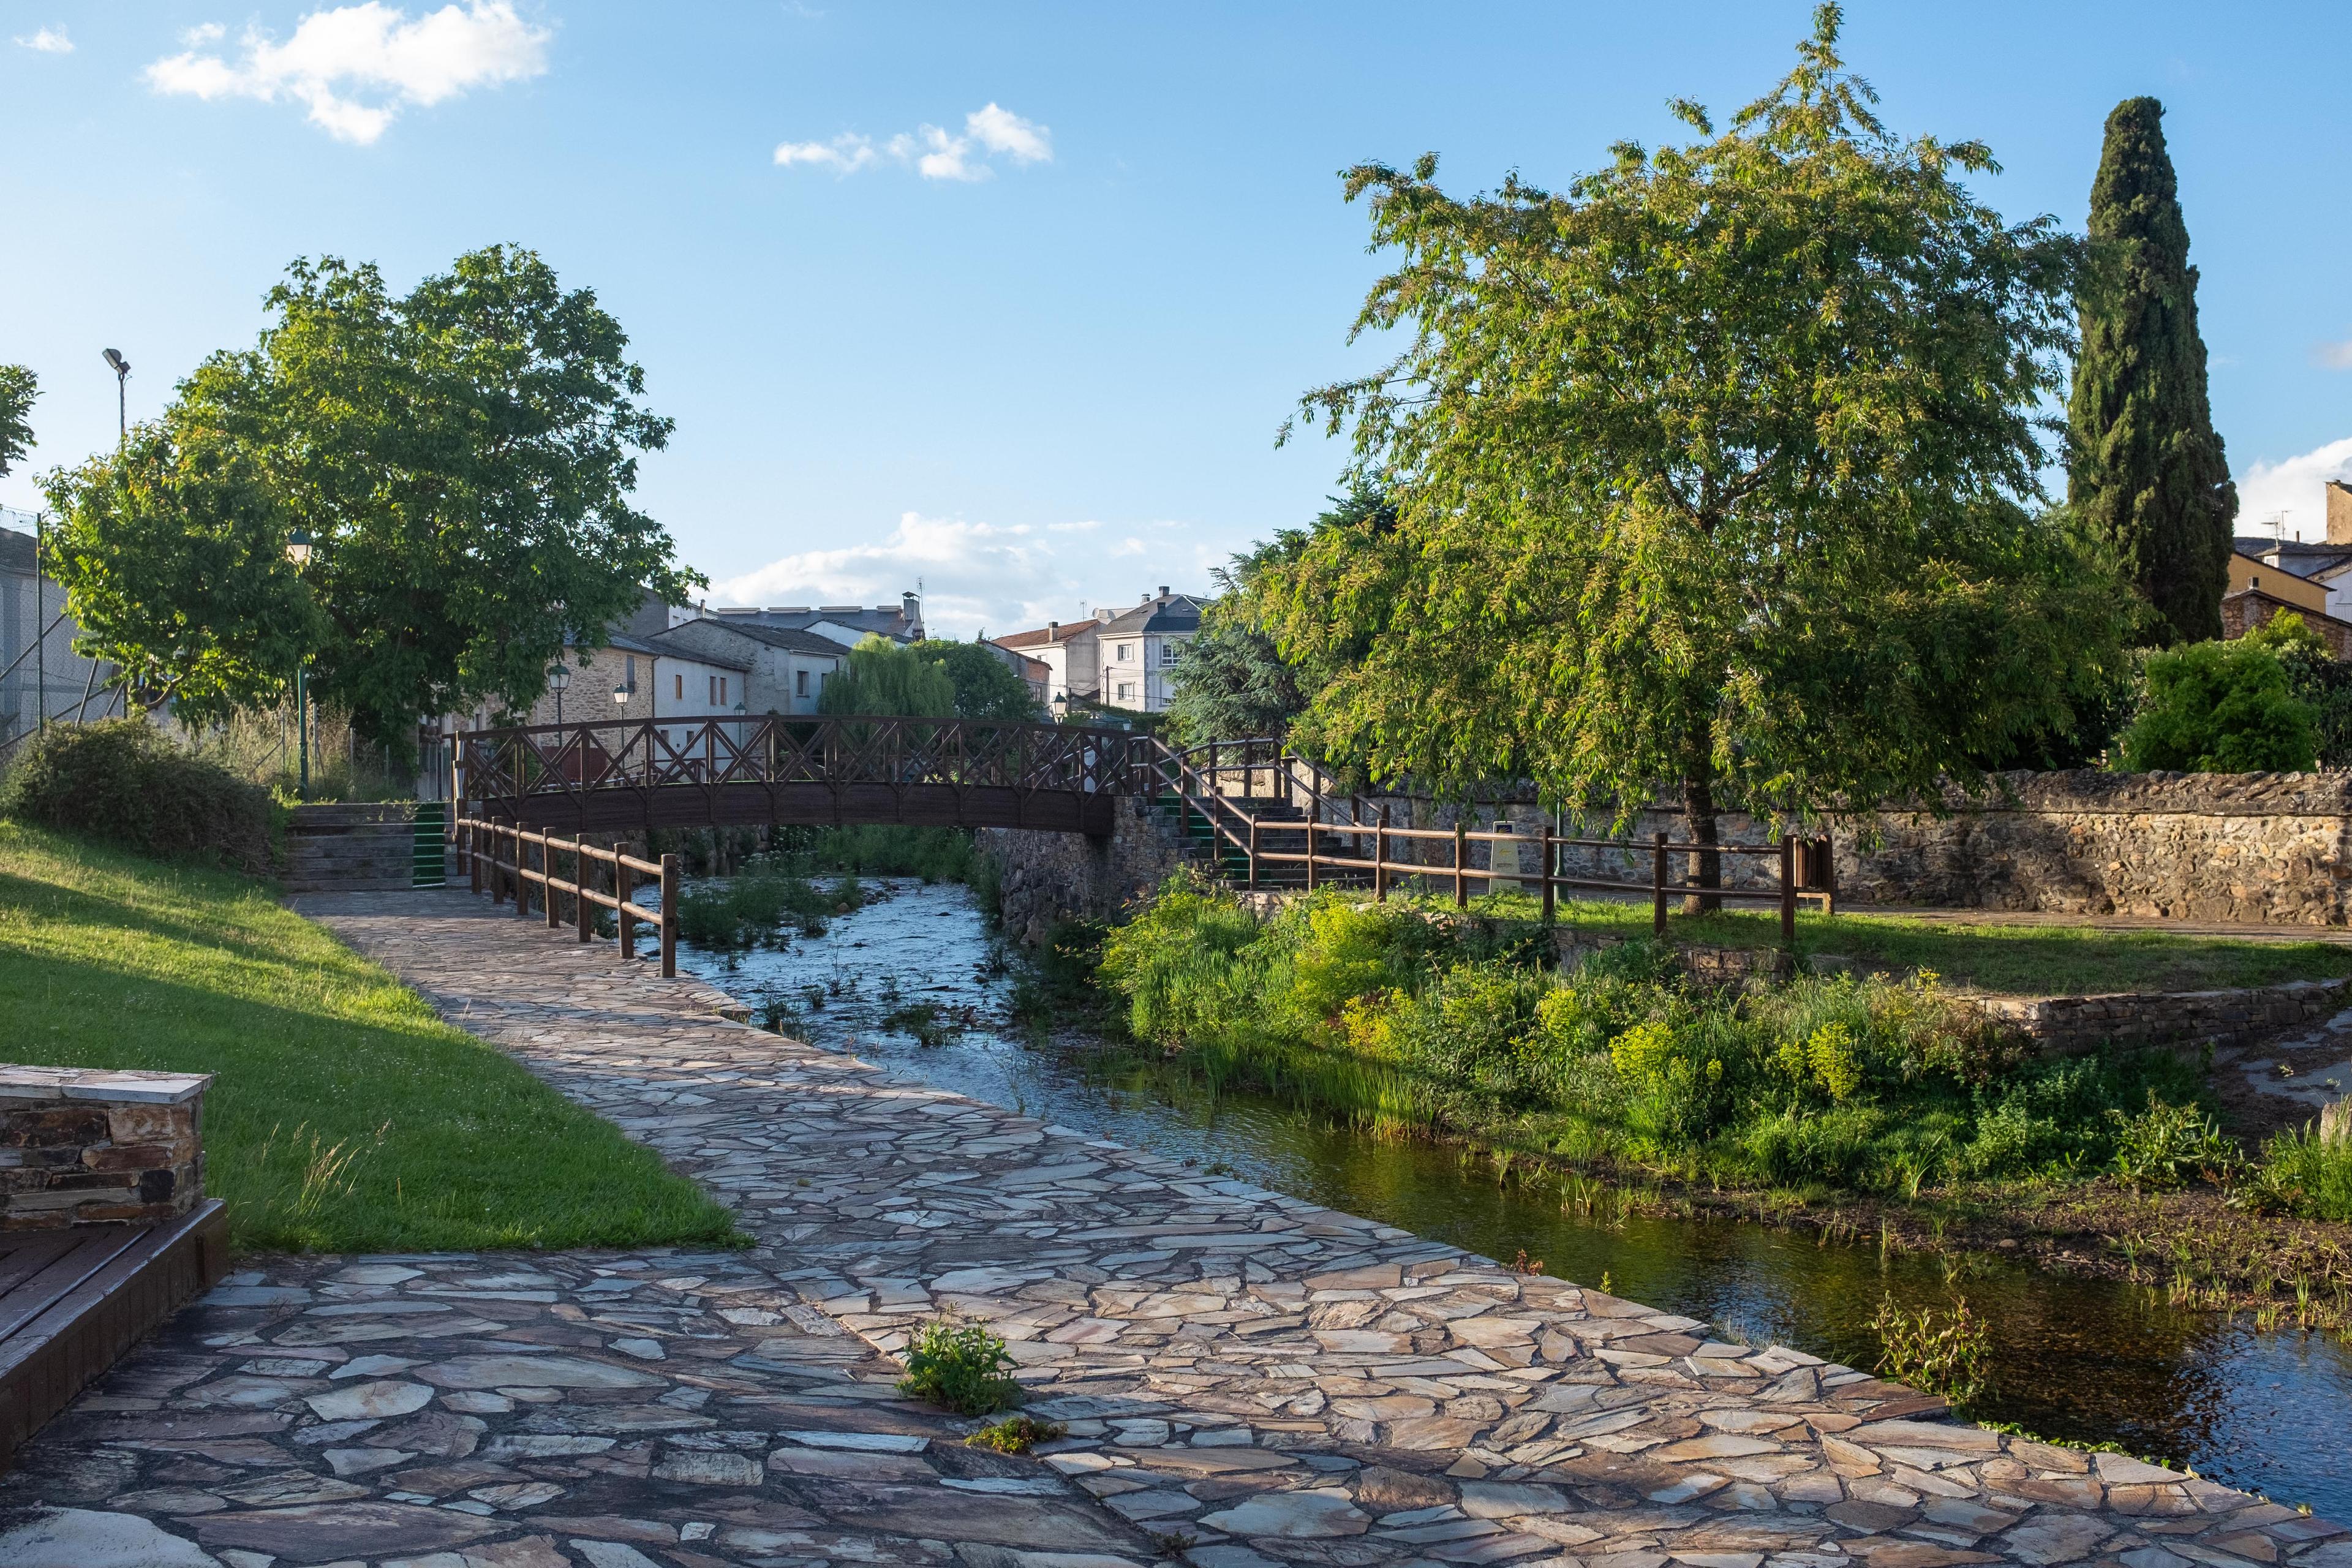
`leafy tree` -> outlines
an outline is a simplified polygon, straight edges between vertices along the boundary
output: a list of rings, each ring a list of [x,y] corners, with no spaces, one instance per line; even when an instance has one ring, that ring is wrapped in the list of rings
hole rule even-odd
[[[37,379],[34,372],[24,366],[0,364],[0,477],[5,477],[34,442],[28,412],[37,395]]]
[[[2166,641],[2218,638],[2237,497],[2208,400],[2207,361],[2196,318],[2197,269],[2188,263],[2189,241],[2156,98],[2125,100],[2109,117],[2089,216],[2090,259],[2079,295],[2081,341],[2069,404],[2069,500],[2089,527],[2113,543],[2137,587],[2163,617],[2157,630]]]
[[[1040,718],[1039,705],[1027,682],[998,656],[979,643],[929,639],[914,645],[914,653],[944,668],[954,689],[954,713],[966,719],[1026,721]]]
[[[1996,167],[1982,144],[1893,138],[1837,56],[1838,8],[1823,5],[1791,75],[1718,132],[1696,104],[1673,106],[1700,139],[1652,152],[1630,143],[1560,196],[1510,177],[1496,197],[1455,198],[1436,186],[1433,155],[1407,172],[1368,163],[1348,173],[1348,195],[1370,198],[1374,243],[1403,252],[1358,314],[1357,331],[1402,330],[1408,346],[1381,372],[1307,395],[1305,413],[1354,437],[1357,471],[1394,500],[1396,526],[1322,533],[1270,584],[1271,621],[1286,659],[1338,671],[1309,708],[1325,744],[1451,791],[1516,775],[1577,812],[1628,814],[1675,785],[1696,842],[1714,843],[1719,802],[1790,814],[1981,779],[1978,759],[2038,726],[2072,733],[2071,675],[2120,644],[2131,596],[2031,510],[2045,459],[2035,409],[2058,385],[2077,249],[2047,216],[2014,226],[1972,199],[1958,176]],[[1693,879],[1713,886],[1717,857],[1698,854]]]
[[[666,531],[629,503],[639,453],[664,446],[672,424],[642,407],[643,373],[625,358],[625,334],[588,289],[565,290],[536,253],[500,245],[467,254],[403,297],[391,294],[374,266],[298,260],[265,301],[274,319],[251,351],[214,354],[183,384],[164,423],[176,455],[226,449],[315,547],[301,578],[319,611],[304,632],[316,691],[373,738],[402,746],[419,715],[489,703],[520,710],[538,695],[568,633],[592,646],[651,589],[677,603],[700,578],[678,566]],[[50,496],[79,546],[65,581],[79,619],[86,604],[143,603],[154,616],[117,628],[125,661],[173,689],[202,685],[182,669],[186,639],[155,637],[152,626],[173,617],[228,647],[259,647],[271,631],[205,618],[276,605],[180,599],[168,531],[102,501],[134,459],[126,455],[54,476]],[[151,492],[160,505],[176,493],[160,483]]]
[[[924,656],[916,648],[871,633],[851,650],[846,667],[825,680],[817,709],[826,715],[923,716],[950,717],[958,712],[957,685],[943,661]]]
[[[2121,745],[2126,766],[2133,772],[2161,770],[2228,773],[2305,771],[2315,765],[2316,729],[2312,710],[2291,695],[2285,668],[2270,647],[2242,640],[2197,643],[2150,655],[2147,663],[2147,698]]]
[[[1395,510],[1377,489],[1360,486],[1344,499],[1335,497],[1309,531],[1284,530],[1213,574],[1222,592],[1204,612],[1201,630],[1191,641],[1179,669],[1179,684],[1167,710],[1169,726],[1183,744],[1261,736],[1290,736],[1294,744],[1320,754],[1315,735],[1293,728],[1307,710],[1309,695],[1328,683],[1333,668],[1360,661],[1361,648],[1337,647],[1311,669],[1286,661],[1270,627],[1270,593],[1283,567],[1295,563],[1316,534],[1393,530]]]
[[[2352,767],[2352,665],[2333,658],[2328,647],[2297,613],[2282,611],[2244,634],[2244,643],[2268,649],[2278,660],[2286,676],[2289,693],[2313,711],[2317,764],[2325,768]]]
[[[141,700],[151,707],[171,700],[184,718],[202,722],[276,700],[304,654],[325,642],[329,629],[318,601],[288,557],[289,516],[253,452],[210,431],[185,429],[176,413],[163,422],[138,426],[117,450],[47,477],[62,520],[51,535],[49,570],[68,587],[81,652],[116,662]]]

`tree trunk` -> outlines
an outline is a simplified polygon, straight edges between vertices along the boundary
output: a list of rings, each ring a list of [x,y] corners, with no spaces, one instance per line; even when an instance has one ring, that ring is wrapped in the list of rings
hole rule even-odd
[[[1710,847],[1692,851],[1687,858],[1687,882],[1702,889],[1721,888],[1721,855],[1711,847],[1718,844],[1717,807],[1712,795],[1711,771],[1702,763],[1684,777],[1683,787],[1688,839],[1692,844]],[[1687,916],[1718,912],[1723,906],[1720,897],[1711,893],[1686,894],[1681,911]]]

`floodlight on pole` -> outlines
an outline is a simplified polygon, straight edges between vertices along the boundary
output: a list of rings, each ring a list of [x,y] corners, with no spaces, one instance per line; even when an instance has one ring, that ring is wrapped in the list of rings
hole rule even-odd
[[[119,437],[127,439],[127,379],[131,368],[126,358],[116,349],[110,347],[102,351],[103,359],[118,376]]]

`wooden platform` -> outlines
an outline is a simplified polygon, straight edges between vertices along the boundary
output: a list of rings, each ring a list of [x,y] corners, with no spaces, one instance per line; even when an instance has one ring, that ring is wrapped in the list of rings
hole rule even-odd
[[[153,1224],[97,1225],[0,1233],[0,1466],[5,1466],[19,1446],[173,1310],[217,1281],[226,1269],[226,1225],[223,1203],[214,1198],[183,1217]]]

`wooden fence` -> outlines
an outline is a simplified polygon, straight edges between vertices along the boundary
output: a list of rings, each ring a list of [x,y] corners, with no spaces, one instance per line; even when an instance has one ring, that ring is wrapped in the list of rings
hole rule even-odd
[[[1688,896],[1777,904],[1783,941],[1793,942],[1798,904],[1809,899],[1832,913],[1835,899],[1829,840],[1786,834],[1766,845],[1679,843],[1660,831],[1647,841],[1559,835],[1548,821],[1538,834],[1473,830],[1459,822],[1450,829],[1391,826],[1391,801],[1340,790],[1328,772],[1266,740],[1213,742],[1183,750],[1162,747],[1155,760],[1162,786],[1177,795],[1180,814],[1199,814],[1217,837],[1246,855],[1248,886],[1259,887],[1262,867],[1301,867],[1309,891],[1339,874],[1359,881],[1368,872],[1375,899],[1384,900],[1400,878],[1450,882],[1456,907],[1466,905],[1471,881],[1482,881],[1489,891],[1536,885],[1547,923],[1554,918],[1559,889],[1649,898],[1654,933],[1664,935],[1669,899]],[[1676,855],[1702,857],[1753,857],[1779,862],[1769,887],[1737,887],[1672,878],[1669,861]],[[1648,859],[1649,877],[1641,881],[1567,873],[1560,854],[1570,848],[1599,849]],[[1260,801],[1304,816],[1271,818],[1251,806]],[[1533,868],[1518,863],[1525,848],[1538,851]],[[1474,847],[1486,845],[1485,868],[1475,865]],[[1504,868],[1500,854],[1507,847],[1513,865]],[[1287,839],[1298,848],[1275,847]],[[1433,859],[1421,851],[1436,846]]]
[[[534,888],[549,929],[562,925],[563,899],[569,897],[572,920],[583,944],[593,938],[596,908],[613,911],[621,957],[635,958],[635,927],[639,921],[656,926],[662,977],[675,978],[679,876],[678,857],[665,853],[656,863],[630,855],[621,843],[605,847],[498,822],[462,816],[453,825],[460,869],[477,895],[488,889],[494,904],[512,896],[518,917],[528,918]],[[648,911],[630,900],[641,879],[658,881],[659,911]],[[571,857],[572,876],[567,880],[556,875],[565,856]]]

